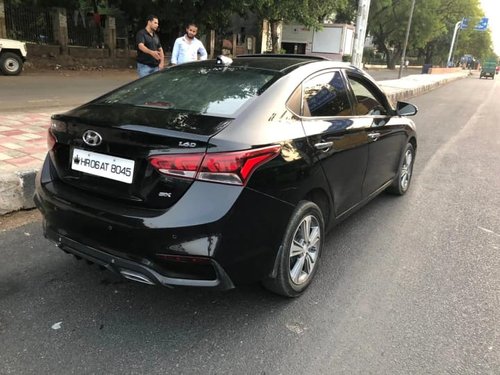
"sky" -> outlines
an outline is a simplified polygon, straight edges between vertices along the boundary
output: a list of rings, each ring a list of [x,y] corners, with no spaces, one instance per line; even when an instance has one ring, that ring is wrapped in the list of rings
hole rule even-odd
[[[493,47],[496,54],[500,56],[500,0],[480,0],[481,6],[484,12],[484,16],[488,18],[488,27],[491,32],[493,43]]]

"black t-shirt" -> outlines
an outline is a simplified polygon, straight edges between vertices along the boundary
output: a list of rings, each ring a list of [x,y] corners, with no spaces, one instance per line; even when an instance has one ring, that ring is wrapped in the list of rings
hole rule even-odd
[[[138,48],[138,44],[142,43],[149,49],[155,51],[159,50],[161,47],[160,39],[156,33],[153,33],[153,37],[148,33],[146,29],[142,29],[137,32],[136,38],[137,56],[137,62],[151,66],[158,66],[161,61],[157,60],[150,55],[143,52]]]

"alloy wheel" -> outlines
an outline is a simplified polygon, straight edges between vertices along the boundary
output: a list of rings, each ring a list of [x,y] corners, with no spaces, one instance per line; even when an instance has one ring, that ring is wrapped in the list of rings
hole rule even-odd
[[[401,188],[404,192],[405,191],[407,190],[410,182],[412,170],[413,155],[411,150],[409,149],[408,149],[405,154],[405,155],[401,169],[401,173],[400,180]]]
[[[294,234],[292,243],[290,249],[290,265],[289,274],[293,283],[297,285],[301,285],[307,282],[309,278],[313,273],[318,258],[321,235],[321,231],[319,223],[316,217],[310,215],[303,218],[296,230]]]

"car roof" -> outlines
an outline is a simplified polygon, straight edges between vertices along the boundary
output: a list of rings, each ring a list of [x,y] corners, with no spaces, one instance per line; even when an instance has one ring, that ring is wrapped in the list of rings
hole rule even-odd
[[[274,70],[285,74],[299,67],[319,62],[328,62],[333,66],[335,62],[323,57],[307,55],[287,54],[261,54],[259,55],[240,55],[235,58],[230,66],[242,66],[260,69]],[[347,64],[341,64],[343,68]]]
[[[306,55],[282,54],[262,54],[258,55],[239,55],[223,64],[225,65],[238,68],[248,68],[272,71],[280,75],[284,75],[300,67],[308,65],[319,64],[330,67],[344,68],[355,68],[351,65],[343,62],[333,61],[323,57]],[[193,62],[197,64],[202,64],[206,66],[212,66],[220,62],[219,58],[211,60]],[[183,64],[186,65],[190,65],[194,63]]]

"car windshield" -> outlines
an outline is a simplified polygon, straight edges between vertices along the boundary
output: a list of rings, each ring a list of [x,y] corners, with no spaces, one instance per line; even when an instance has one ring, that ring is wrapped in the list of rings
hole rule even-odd
[[[202,114],[218,116],[231,116],[242,106],[252,98],[262,93],[279,73],[267,70],[238,67],[212,66],[197,64],[183,65],[163,71],[158,74],[154,74],[132,83],[97,100],[93,104],[121,104],[187,111]]]

